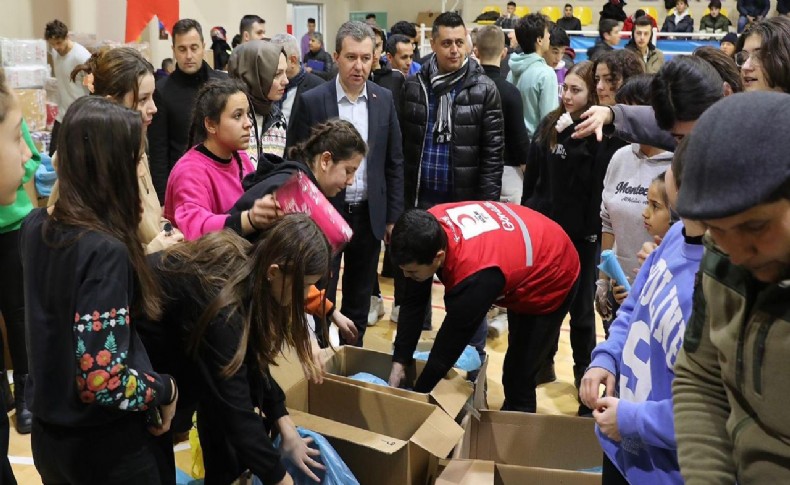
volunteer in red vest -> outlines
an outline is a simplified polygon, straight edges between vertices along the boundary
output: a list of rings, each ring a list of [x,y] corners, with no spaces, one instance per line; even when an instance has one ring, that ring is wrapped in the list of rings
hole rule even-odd
[[[480,201],[436,205],[428,211],[414,209],[404,214],[394,227],[391,243],[391,260],[402,269],[407,279],[394,348],[390,385],[399,386],[409,365],[421,331],[422,311],[430,300],[434,273],[445,286],[446,317],[439,331],[424,370],[415,383],[414,391],[428,393],[444,377],[459,357],[491,305],[495,304],[508,310],[509,334],[502,379],[505,395],[503,410],[536,412],[535,377],[541,363],[551,350],[576,288],[576,281],[580,270],[578,257],[569,238],[560,226],[537,212],[519,205]]]

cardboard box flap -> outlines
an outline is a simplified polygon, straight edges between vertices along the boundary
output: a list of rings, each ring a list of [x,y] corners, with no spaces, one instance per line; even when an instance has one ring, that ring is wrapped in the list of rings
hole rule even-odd
[[[600,474],[574,471],[550,469],[535,467],[524,467],[509,465],[503,465],[497,464],[495,472],[494,485],[521,485],[525,484],[542,485],[600,485],[602,479]]]
[[[412,437],[411,441],[435,456],[442,458],[447,457],[462,436],[464,431],[452,418],[440,409],[434,409],[430,416],[424,422]]]
[[[348,376],[360,372],[366,372],[374,375],[386,381],[389,377],[392,364],[392,355],[384,352],[350,346],[343,346],[327,363],[327,372],[343,376]],[[455,417],[459,414],[474,391],[473,385],[469,382],[456,369],[451,369],[429,395],[434,401],[451,416]],[[425,362],[418,361],[407,371],[407,382],[413,382],[425,366]],[[371,384],[368,388],[382,391],[382,386]]]
[[[459,414],[474,391],[474,386],[467,380],[461,377],[452,370],[451,371],[455,375],[450,378],[446,376],[435,386],[430,395],[440,407],[446,411],[448,415],[455,417]]]
[[[583,418],[567,416],[495,411],[481,411],[479,421],[472,420],[472,438],[470,458],[492,460],[500,464],[571,470],[585,469],[600,466],[601,455],[599,443],[594,431],[594,421],[588,418]]]
[[[392,454],[398,451],[402,448],[407,445],[408,441],[395,438],[363,429],[355,427],[296,410],[288,410],[293,421],[299,426],[317,432],[324,436],[333,438],[356,444],[388,454]]]
[[[437,479],[434,485],[493,485],[495,466],[494,462],[482,460],[452,460],[445,468]]]

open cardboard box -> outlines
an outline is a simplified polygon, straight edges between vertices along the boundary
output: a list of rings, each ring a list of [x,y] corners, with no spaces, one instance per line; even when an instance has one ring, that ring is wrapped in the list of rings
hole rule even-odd
[[[437,479],[434,485],[522,485],[526,484],[537,485],[598,485],[602,482],[600,474],[567,471],[533,467],[527,467],[497,464],[491,461],[477,460],[452,460]]]
[[[453,418],[459,415],[474,392],[474,386],[466,378],[463,371],[452,369],[446,375],[429,394],[424,394],[406,390],[357,381],[346,377],[361,372],[366,372],[388,381],[392,365],[392,355],[385,353],[367,349],[349,346],[342,346],[327,363],[326,368],[329,378],[359,386],[402,397],[420,402],[437,404]],[[405,383],[405,387],[411,387],[425,367],[425,361],[415,361],[415,365],[408,367]],[[482,383],[485,379],[485,364],[481,369],[478,379]]]
[[[493,461],[498,465],[510,465],[519,468],[529,467],[534,469],[528,473],[535,475],[554,477],[543,481],[505,481],[500,483],[600,483],[600,475],[577,471],[600,467],[603,454],[594,431],[594,423],[592,419],[567,416],[481,410],[478,417],[470,415],[464,419],[465,436],[453,454],[455,458]],[[504,477],[517,476],[516,472],[505,467],[500,474],[498,467],[496,472]]]
[[[431,469],[440,458],[448,455],[463,433],[463,429],[444,411],[435,405],[408,399],[329,378],[321,384],[315,384],[304,379],[300,366],[282,365],[272,368],[272,375],[284,390],[291,416],[296,424],[324,435],[337,451],[362,485],[424,485],[428,479]]]

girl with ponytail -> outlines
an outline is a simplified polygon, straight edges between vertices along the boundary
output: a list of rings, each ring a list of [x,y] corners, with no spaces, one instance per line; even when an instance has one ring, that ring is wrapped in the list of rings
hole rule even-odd
[[[252,125],[245,85],[238,80],[226,79],[210,81],[202,86],[196,97],[188,143],[191,148],[177,162],[170,174],[167,184],[164,208],[164,213],[184,234],[186,240],[194,240],[207,233],[221,230],[225,227],[244,227],[249,231],[251,219],[249,212],[229,216],[227,212],[243,193],[242,178],[255,170],[245,150],[250,144],[250,129]]]
[[[327,198],[334,197],[353,182],[355,173],[367,151],[367,145],[358,132],[350,122],[339,119],[333,119],[315,125],[306,141],[291,148],[288,154],[291,160],[280,160],[266,169],[259,163],[257,171],[244,179],[244,187],[246,191],[230,210],[229,221],[251,222],[249,225],[227,224],[230,228],[252,240],[258,237],[266,224],[283,216],[273,196],[274,192],[298,171],[308,176]],[[313,289],[307,299],[306,311],[316,316],[329,318],[338,326],[341,336],[347,341],[356,341],[357,330],[352,321],[333,308],[332,303],[325,300],[323,291]]]

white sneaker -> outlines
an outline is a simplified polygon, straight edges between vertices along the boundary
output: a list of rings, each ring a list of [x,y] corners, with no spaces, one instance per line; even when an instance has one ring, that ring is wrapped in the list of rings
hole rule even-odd
[[[371,296],[371,301],[367,321],[368,326],[372,326],[376,324],[378,320],[382,318],[384,315],[383,299],[379,296]]]
[[[398,323],[398,319],[400,306],[399,305],[397,306],[393,305],[390,315],[390,321],[394,323]]]

